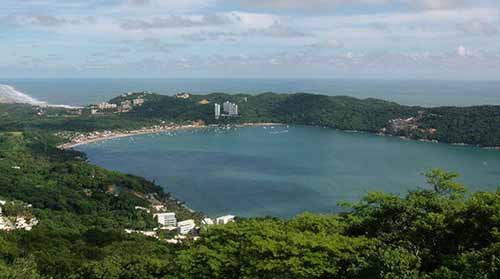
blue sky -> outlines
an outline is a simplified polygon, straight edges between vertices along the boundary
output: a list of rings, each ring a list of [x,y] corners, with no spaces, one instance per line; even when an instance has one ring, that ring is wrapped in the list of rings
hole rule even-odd
[[[494,0],[99,0],[2,0],[0,12],[0,77],[25,77],[32,78],[55,77],[153,77],[157,78],[198,77],[236,78],[243,77],[282,78],[286,77],[317,78],[452,79],[474,80],[479,79],[500,80],[500,1]]]

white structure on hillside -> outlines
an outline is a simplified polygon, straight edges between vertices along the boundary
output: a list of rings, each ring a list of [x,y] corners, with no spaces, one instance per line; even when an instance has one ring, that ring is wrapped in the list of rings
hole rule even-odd
[[[0,217],[2,214],[2,206],[6,204],[6,201],[2,200],[0,200]]]
[[[179,234],[187,234],[191,232],[195,227],[195,221],[191,219],[183,221],[177,223],[177,227]]]
[[[191,94],[184,92],[176,94],[176,98],[181,99],[189,99],[191,96]]]
[[[221,105],[217,103],[215,103],[215,119],[218,120],[220,118],[221,114]]]
[[[202,224],[207,225],[214,225],[214,220],[210,218],[206,217],[208,218],[204,218],[202,221]]]
[[[27,219],[23,217],[19,217],[16,219],[15,228],[18,229],[23,229],[27,231],[31,231],[33,227],[34,226],[35,226],[38,224],[38,220],[35,218]]]
[[[235,216],[231,215],[225,215],[227,216],[222,216],[216,219],[216,220],[215,224],[220,225],[229,224],[227,223],[234,222],[235,220]]]
[[[157,218],[159,224],[163,226],[174,226],[174,228],[177,224],[175,213],[171,212],[167,213],[160,213],[154,214],[154,217]]]
[[[140,98],[136,99],[135,99],[132,101],[134,106],[142,106],[144,103],[144,99]]]
[[[14,227],[10,221],[7,218],[0,215],[0,231],[9,231],[14,229]]]
[[[154,204],[153,206],[153,210],[154,209],[159,212],[162,211],[164,211],[166,209],[165,205],[161,204]]]
[[[117,105],[116,104],[112,104],[105,102],[101,103],[100,103],[96,105],[98,109],[102,110],[109,109],[116,109],[117,107]]]
[[[238,105],[234,103],[232,103],[228,101],[226,101],[223,105],[223,109],[224,113],[228,116],[237,116],[238,114]]]

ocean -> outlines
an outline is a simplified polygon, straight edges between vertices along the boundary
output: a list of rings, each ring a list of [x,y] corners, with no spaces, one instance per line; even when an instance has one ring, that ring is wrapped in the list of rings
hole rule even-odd
[[[125,92],[140,91],[150,91],[162,94],[171,95],[181,92],[187,92],[204,94],[213,92],[242,93],[256,94],[266,92],[294,93],[299,92],[304,92],[331,95],[346,95],[361,98],[378,98],[408,105],[435,106],[452,105],[464,106],[473,105],[495,104],[500,105],[500,81],[442,81],[430,80],[426,81],[412,80],[357,80],[335,79],[4,79],[0,79],[0,83],[12,86],[17,90],[41,101],[53,104],[79,106],[106,101]]]

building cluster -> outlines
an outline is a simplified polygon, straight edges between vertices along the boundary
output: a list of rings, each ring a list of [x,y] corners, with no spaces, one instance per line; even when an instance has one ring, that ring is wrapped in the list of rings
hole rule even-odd
[[[128,99],[120,102],[119,104],[104,102],[94,105],[90,106],[91,114],[97,114],[111,111],[117,113],[126,113],[131,111],[134,107],[138,107],[143,105],[145,101],[144,96],[145,98],[145,92],[141,95],[135,96],[136,98],[132,99]],[[131,93],[126,94],[121,96],[130,98]]]
[[[224,215],[226,216],[222,216],[215,219],[209,218],[208,217],[203,219],[202,222],[203,225],[209,225],[207,226],[214,225],[224,225],[229,223],[234,222],[236,217],[233,215]]]
[[[101,103],[100,103],[96,105],[97,109],[104,110],[116,109],[117,108],[117,104],[113,104],[105,102]]]
[[[171,238],[163,239],[167,242],[173,244],[179,243],[188,238],[197,239],[200,228],[193,219],[178,221],[175,212],[169,212],[164,204],[157,203],[153,205],[151,209],[139,206],[134,209],[143,211],[153,215],[154,219],[158,222],[158,227],[150,231],[126,230],[126,233],[138,233],[149,237],[153,237],[159,239],[162,232],[168,232]],[[214,219],[208,218],[204,218],[201,223],[202,226],[221,225],[227,224],[235,221],[235,216],[231,215],[227,215]],[[173,231],[175,235],[171,235]]]
[[[423,118],[427,116],[426,111],[419,111],[417,116],[404,119],[395,119],[389,120],[388,127],[381,130],[382,133],[391,132],[397,133],[401,131],[412,132],[417,131],[424,134],[433,135],[437,133],[437,129],[433,128],[421,128],[419,125]],[[429,116],[436,116],[433,114],[429,114]]]
[[[29,217],[24,215],[12,216],[4,216],[3,211],[3,207],[7,202],[3,200],[0,200],[0,231],[26,230],[28,231],[32,230],[32,228],[38,224],[38,220],[34,217]],[[28,209],[32,206],[30,205],[26,205],[25,208]]]
[[[221,116],[224,117],[235,117],[239,115],[238,106],[236,103],[231,103],[233,102],[226,101],[221,105],[217,103],[215,105],[215,119],[219,119]]]
[[[389,121],[389,126],[393,131],[408,130],[415,130],[418,128],[418,124],[415,118],[413,117],[406,119],[393,119]]]

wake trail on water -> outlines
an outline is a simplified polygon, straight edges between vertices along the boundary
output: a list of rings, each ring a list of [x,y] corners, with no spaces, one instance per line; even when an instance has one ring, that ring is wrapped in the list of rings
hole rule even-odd
[[[12,104],[16,103],[27,104],[34,106],[47,107],[53,107],[62,108],[75,109],[80,107],[69,106],[67,105],[58,105],[50,104],[46,102],[38,100],[22,92],[17,90],[12,86],[4,84],[0,84],[0,103],[8,103]]]

